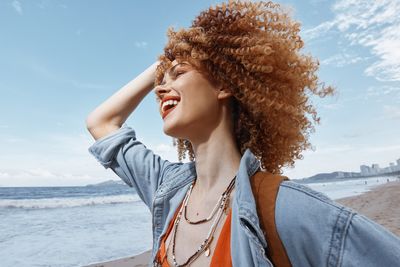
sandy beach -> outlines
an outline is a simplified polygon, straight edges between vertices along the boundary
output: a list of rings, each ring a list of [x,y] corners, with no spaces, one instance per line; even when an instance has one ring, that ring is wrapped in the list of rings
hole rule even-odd
[[[399,206],[400,200],[400,181],[390,182],[386,184],[375,187],[373,190],[357,196],[349,197],[336,200],[336,202],[351,208],[357,212],[366,216],[376,222],[382,225],[396,235],[400,237],[400,210]],[[144,253],[130,257],[125,258],[112,261],[94,264],[87,266],[88,267],[138,267],[147,266],[148,260],[151,254],[149,250]]]
[[[114,260],[112,261],[93,264],[86,266],[87,267],[143,267],[148,266],[148,263],[151,255],[151,251],[149,250],[137,255],[125,258]]]
[[[335,200],[343,205],[347,206],[380,224],[398,236],[400,236],[400,209],[399,205],[400,201],[400,180],[395,182],[390,182],[376,187],[372,190],[363,194],[356,196]]]

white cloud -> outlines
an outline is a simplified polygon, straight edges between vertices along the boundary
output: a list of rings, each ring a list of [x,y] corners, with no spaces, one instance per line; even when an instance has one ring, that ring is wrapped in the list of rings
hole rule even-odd
[[[385,106],[383,107],[385,116],[390,118],[392,119],[399,120],[400,118],[400,107],[396,106],[387,105],[383,105]],[[398,149],[400,150],[400,146]]]
[[[396,144],[392,144],[390,145],[386,145],[366,147],[361,150],[367,153],[377,153],[381,152],[384,153],[393,152],[397,153],[397,157],[395,157],[396,159],[399,158],[400,150],[400,145]],[[399,111],[397,108],[397,112]]]
[[[364,70],[366,75],[372,76],[381,81],[400,81],[400,15],[400,1],[396,0],[383,0],[379,1],[371,0],[338,0],[333,6],[334,19],[323,23],[304,32],[305,40],[312,40],[338,31],[348,41],[350,45],[358,45],[369,49],[370,53],[375,57],[375,62]]]
[[[160,143],[158,144],[153,144],[149,143],[144,140],[143,142],[149,149],[153,150],[153,152],[157,154],[162,158],[168,160],[172,162],[178,162],[178,155],[177,148],[172,145],[172,138],[171,140],[171,144]],[[189,161],[186,157],[182,162],[187,162]]]
[[[74,133],[49,133],[44,136],[36,137],[25,139],[18,136],[6,136],[0,139],[0,144],[3,152],[0,156],[1,167],[0,168],[0,186],[62,186],[83,185],[100,182],[112,179],[116,180],[121,179],[110,169],[106,169],[89,153],[88,148],[95,142],[86,129],[82,129],[82,132]],[[178,162],[176,148],[172,146],[172,139],[171,144],[163,143],[151,144],[151,142],[142,141],[146,146],[164,159],[174,162]],[[16,142],[24,142],[24,144],[7,142],[6,139],[14,138]],[[182,162],[187,162],[187,159]]]
[[[4,137],[0,141],[3,153],[0,156],[1,167],[0,168],[0,186],[50,186],[73,185],[85,185],[89,183],[95,183],[111,179],[119,179],[111,170],[107,170],[88,152],[88,148],[95,142],[89,134],[65,133],[67,134],[49,134],[45,136],[33,137],[28,140],[24,140],[23,145],[6,142]],[[20,137],[16,136],[13,138],[17,139]]]
[[[144,41],[137,41],[136,43],[135,41],[135,46],[139,48],[143,48],[147,47],[148,43]]]
[[[17,186],[65,186],[84,185],[101,182],[98,177],[85,174],[59,173],[43,168],[38,167],[31,169],[0,169],[0,186],[7,186],[12,187]]]
[[[89,133],[84,133],[71,133],[47,135],[39,139],[32,139],[27,142],[35,146],[17,146],[3,142],[2,147],[4,153],[0,157],[0,161],[4,167],[0,167],[0,186],[66,186],[91,184],[113,179],[121,179],[110,169],[106,169],[88,152],[88,148],[95,142]],[[379,160],[381,165],[385,166],[387,162],[399,158],[400,145],[388,145],[372,146],[356,145],[352,142],[344,143],[315,144],[317,150],[304,152],[304,160],[298,161],[294,170],[289,169],[285,171],[289,178],[301,178],[321,172],[327,172],[340,170],[345,171],[358,171],[359,165],[369,163],[373,160]],[[152,144],[144,140],[144,144],[155,153],[172,162],[177,162],[177,149],[170,143],[160,143]],[[387,107],[388,112],[394,111],[399,115],[399,110],[392,107]],[[183,162],[189,162],[186,158]]]
[[[325,109],[332,110],[336,110],[343,106],[342,104],[336,103],[332,103],[330,104],[324,104],[321,106]]]
[[[309,0],[312,5],[314,5],[322,3],[329,1],[330,0]]]
[[[7,143],[20,143],[27,142],[28,140],[24,138],[16,137],[7,137],[9,138],[5,138],[4,141]]]
[[[396,100],[394,101],[400,102],[400,87],[385,85],[383,86],[373,86],[368,88],[367,91],[366,97],[369,98],[378,98],[383,97],[385,96],[390,97],[391,100]]]
[[[69,79],[64,81],[68,83],[69,83],[73,86],[77,88],[87,89],[100,90],[109,89],[109,87],[105,86],[105,85],[93,83],[87,82],[83,82],[75,80]]]
[[[11,5],[13,6],[13,7],[19,15],[23,15],[23,12],[22,7],[20,2],[16,0],[14,0]]]
[[[366,60],[366,58],[364,58],[354,55],[346,53],[339,53],[341,54],[337,54],[330,57],[321,61],[320,60],[321,65],[331,65],[337,67],[342,67],[344,66],[353,64]]]
[[[159,144],[155,147],[154,151],[159,153],[166,152],[170,152],[175,151],[175,148],[171,145],[166,144],[162,143],[160,144]]]
[[[49,177],[56,176],[56,175],[48,170],[47,170],[40,168],[34,168],[36,169],[31,169],[26,172],[28,175],[32,176]]]
[[[303,36],[304,34],[304,39],[308,40],[312,40],[320,37],[325,34],[327,33],[325,32],[331,31],[336,25],[337,24],[336,21],[326,21],[315,27],[304,31]]]
[[[343,144],[341,145],[329,145],[321,146],[316,149],[316,152],[320,155],[328,154],[326,155],[328,155],[336,153],[341,153],[350,151],[354,149],[354,147],[348,144]]]

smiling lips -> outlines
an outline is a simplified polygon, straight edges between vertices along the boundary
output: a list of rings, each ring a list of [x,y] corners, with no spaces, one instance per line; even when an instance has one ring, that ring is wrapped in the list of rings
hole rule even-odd
[[[180,97],[176,96],[167,96],[163,98],[160,109],[162,113],[162,118],[164,119],[176,106],[179,102],[180,101]]]

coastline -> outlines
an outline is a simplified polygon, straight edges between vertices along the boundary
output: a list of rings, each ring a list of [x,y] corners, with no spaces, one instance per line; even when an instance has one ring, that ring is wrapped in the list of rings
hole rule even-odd
[[[380,224],[393,233],[398,236],[400,236],[400,210],[398,206],[400,202],[400,181],[395,181],[374,187],[369,191],[359,195],[334,200],[337,202],[348,207]],[[84,267],[142,267],[147,266],[151,254],[150,250],[137,255],[120,259],[99,263],[91,264]]]

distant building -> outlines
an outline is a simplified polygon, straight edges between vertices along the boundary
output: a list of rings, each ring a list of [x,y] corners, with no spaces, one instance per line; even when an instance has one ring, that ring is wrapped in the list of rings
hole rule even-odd
[[[379,164],[372,164],[371,167],[366,165],[360,165],[360,175],[363,176],[368,176],[378,174],[390,173],[393,172],[400,171],[400,158],[396,160],[397,165],[393,162],[391,162],[390,161],[389,166],[382,168],[379,167]]]
[[[377,174],[381,172],[380,171],[379,164],[372,164],[372,172],[373,174]]]
[[[392,163],[389,163],[389,167],[391,173],[392,172],[396,171],[396,167],[394,163],[390,162]]]
[[[392,166],[393,171],[400,171],[400,159],[397,159],[397,165]]]
[[[369,175],[371,173],[370,168],[369,166],[365,165],[361,165],[360,167],[361,175]]]

